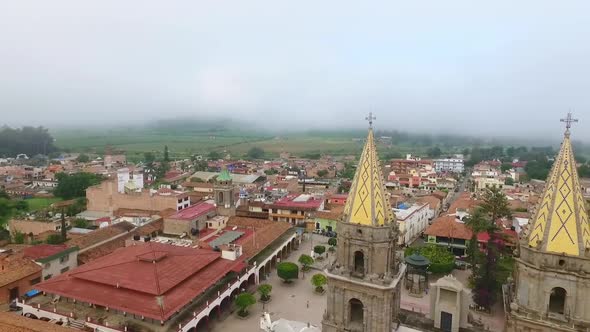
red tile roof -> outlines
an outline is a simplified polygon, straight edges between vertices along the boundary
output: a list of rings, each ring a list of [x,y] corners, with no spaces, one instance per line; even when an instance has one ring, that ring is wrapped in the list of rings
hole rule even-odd
[[[160,233],[163,229],[163,219],[159,219],[141,226],[134,230],[129,232],[128,236],[124,236],[112,239],[90,249],[83,252],[78,255],[78,260],[80,264],[84,264],[90,261],[101,257],[111,253],[120,248],[125,247],[125,241],[136,235],[140,235],[140,237],[148,236],[155,232],[156,233]]]
[[[36,289],[61,296],[95,304],[159,320],[166,321],[179,310],[214,284],[229,272],[243,266],[243,261],[233,261],[222,259],[220,252],[149,242],[144,244],[121,248],[110,254],[86,264],[71,271],[37,285]]]
[[[215,210],[217,208],[212,204],[201,202],[203,203],[196,204],[184,209],[169,217],[169,218],[190,221]]]
[[[25,258],[20,253],[4,257],[0,257],[0,265],[3,267],[0,270],[0,287],[4,286],[13,282],[18,281],[38,273],[40,274],[43,268],[29,259]]]
[[[243,255],[248,258],[252,258],[263,250],[287,231],[293,227],[289,222],[281,222],[243,217],[233,216],[229,218],[227,225],[230,226],[237,226],[240,228],[254,228],[256,233],[255,236],[251,236],[240,242],[243,251]]]
[[[457,222],[455,216],[445,216],[435,219],[434,222],[423,232],[428,235],[435,236],[462,239],[466,240],[471,239],[472,235],[472,231],[463,223]]]
[[[273,208],[298,209],[299,210],[316,210],[320,207],[324,200],[322,199],[317,199],[310,195],[309,199],[300,201],[295,200],[303,195],[294,194],[290,194],[272,204]]]
[[[45,258],[56,254],[65,250],[69,247],[64,244],[55,245],[45,244],[40,244],[32,247],[26,248],[23,252],[25,257],[34,260]]]

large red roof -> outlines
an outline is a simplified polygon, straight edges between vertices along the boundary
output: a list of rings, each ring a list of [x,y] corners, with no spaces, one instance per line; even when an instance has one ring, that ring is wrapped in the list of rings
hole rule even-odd
[[[112,253],[73,270],[37,285],[37,289],[50,293],[128,312],[159,320],[166,320],[196,297],[231,271],[239,270],[245,266],[242,260],[233,261],[222,259],[220,252],[150,242],[145,244],[121,248]],[[157,298],[161,298],[162,308],[158,303]]]
[[[215,205],[211,204],[203,202],[203,203],[196,204],[188,207],[189,208],[184,209],[169,217],[169,218],[174,219],[186,220],[189,221],[215,210]]]
[[[64,244],[55,245],[45,244],[40,244],[32,247],[25,248],[23,251],[23,256],[30,259],[35,260],[45,258],[56,254],[65,250],[69,247]]]

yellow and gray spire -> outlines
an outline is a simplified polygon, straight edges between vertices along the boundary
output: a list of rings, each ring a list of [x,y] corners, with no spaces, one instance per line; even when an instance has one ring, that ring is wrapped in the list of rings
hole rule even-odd
[[[372,126],[372,121],[375,119],[371,113],[367,118],[369,122],[369,131],[353,181],[344,211],[344,222],[373,226],[381,226],[386,225],[395,221],[394,215],[387,196],[386,195],[384,180],[376,150]]]
[[[566,119],[561,120],[566,123],[566,130],[562,144],[546,183],[544,192],[542,196],[542,200],[534,217],[530,224],[528,239],[529,245],[542,251],[575,256],[583,255],[586,250],[590,250],[590,227],[584,199],[582,193],[570,138],[570,131],[571,123],[578,121],[572,118],[570,113]]]

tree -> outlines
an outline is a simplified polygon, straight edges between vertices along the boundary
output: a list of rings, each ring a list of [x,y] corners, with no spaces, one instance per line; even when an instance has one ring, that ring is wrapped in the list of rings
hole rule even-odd
[[[0,156],[9,156],[14,157],[19,154],[25,154],[30,157],[40,154],[45,155],[58,150],[54,144],[54,138],[49,134],[48,129],[41,127],[36,127],[27,126],[15,129],[6,126],[1,128],[0,129]]]
[[[434,158],[440,157],[442,153],[441,149],[437,146],[436,146],[429,149],[428,148],[427,154],[429,157]]]
[[[265,151],[261,148],[257,147],[253,147],[247,151],[247,157],[250,159],[261,159],[264,157],[265,153]]]
[[[85,197],[78,197],[80,198],[76,198],[75,202],[67,207],[65,211],[67,216],[74,216],[85,210],[86,210],[87,201]]]
[[[330,246],[329,250],[332,251],[336,250],[335,249],[336,244],[337,246],[337,239],[334,237],[332,237],[328,239],[328,245],[330,245]]]
[[[445,247],[434,244],[427,244],[420,247],[409,247],[405,249],[404,254],[405,256],[409,256],[414,253],[418,253],[422,255],[427,258],[430,262],[430,266],[428,268],[429,272],[440,274],[448,274],[454,269],[455,265],[455,257],[452,252]]]
[[[102,181],[102,177],[98,175],[90,173],[81,172],[81,173],[68,174],[64,173],[58,173],[56,176],[58,183],[57,187],[55,188],[53,192],[55,196],[60,197],[64,199],[71,199],[77,197],[84,197],[86,193],[85,192],[88,187],[98,184]]]
[[[88,155],[84,154],[80,154],[77,158],[76,161],[79,163],[86,163],[90,161],[90,157]]]
[[[257,291],[259,292],[260,296],[260,300],[264,302],[268,301],[270,298],[270,294],[272,290],[272,286],[269,284],[262,284],[258,287]]]
[[[345,162],[345,167],[341,175],[341,177],[351,180],[352,180],[355,174],[356,170],[355,165],[352,163],[347,162],[346,164]]]
[[[502,163],[501,166],[501,172],[503,173],[511,169],[512,169],[512,164],[510,163]]]
[[[320,177],[325,177],[328,173],[328,171],[324,169],[317,171],[317,175]]]
[[[483,202],[481,205],[483,212],[489,214],[491,218],[491,222],[494,223],[500,218],[505,218],[503,217],[511,218],[511,212],[507,197],[500,189],[494,187],[486,190],[483,196]]]
[[[266,170],[263,172],[267,175],[272,175],[277,174],[280,172],[274,168],[271,168]]]
[[[66,242],[65,241],[60,234],[50,234],[46,239],[46,243],[49,244],[60,244],[64,242]]]
[[[303,272],[308,271],[311,265],[313,265],[314,261],[314,260],[311,256],[304,254],[303,254],[299,257],[298,261],[302,266],[302,270]]]
[[[89,228],[90,225],[86,219],[77,218],[79,219],[75,219],[73,223],[73,226],[77,228]]]
[[[313,250],[315,251],[313,252],[319,256],[318,258],[321,258],[324,253],[325,253],[326,249],[326,247],[322,245],[316,245]]]
[[[238,295],[235,300],[235,305],[239,308],[238,315],[242,317],[246,317],[249,313],[247,309],[252,305],[256,303],[256,301],[255,297],[251,294],[247,292],[245,292]]]
[[[299,268],[295,263],[289,262],[282,262],[277,265],[277,275],[286,283],[291,283],[292,279],[296,279],[298,278]]]
[[[144,160],[147,165],[151,165],[155,162],[156,158],[154,154],[155,153],[149,152],[145,152],[144,155]]]
[[[13,240],[15,244],[24,244],[25,240],[25,234],[17,230],[17,231],[14,232],[13,236]]]
[[[508,185],[514,185],[515,182],[511,177],[507,177],[505,180],[505,184]]]
[[[167,145],[165,145],[164,150],[164,161],[168,162],[170,161],[169,156],[169,150]]]
[[[0,198],[0,229],[4,229],[5,228],[8,221],[14,214],[16,209],[15,206],[14,202],[9,199],[1,197]]]
[[[18,211],[24,211],[28,210],[29,205],[27,201],[23,200],[19,200],[14,203],[14,208]]]
[[[312,276],[311,281],[312,285],[315,287],[315,291],[319,293],[321,293],[324,291],[323,286],[327,284],[327,278],[322,274],[319,273]]]
[[[208,159],[211,160],[217,160],[222,159],[222,154],[216,151],[210,151],[208,155]]]
[[[578,173],[580,177],[585,178],[590,178],[590,165],[586,164],[582,165],[578,168]]]
[[[489,239],[486,245],[486,253],[477,258],[473,267],[471,279],[474,285],[473,299],[476,304],[488,309],[497,301],[497,297],[501,288],[502,280],[503,266],[498,265],[503,261],[505,252],[504,241],[497,227],[496,222],[499,218],[510,217],[511,213],[507,199],[505,195],[499,190],[494,188],[484,192],[483,202],[481,209],[482,214],[488,216],[478,216],[479,219],[488,219],[486,229]]]
[[[545,160],[532,160],[527,163],[525,167],[525,171],[529,179],[546,180],[552,165],[549,161]]]
[[[472,266],[475,266],[479,261],[481,254],[478,245],[477,234],[481,232],[487,231],[490,226],[489,222],[486,218],[485,212],[479,207],[473,209],[470,216],[466,219],[465,224],[472,232],[472,236],[467,246],[466,253],[470,262]]]

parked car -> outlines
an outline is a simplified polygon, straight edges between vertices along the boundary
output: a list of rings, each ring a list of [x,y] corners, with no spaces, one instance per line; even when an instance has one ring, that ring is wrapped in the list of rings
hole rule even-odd
[[[455,260],[455,268],[462,270],[465,270],[471,268],[471,264],[467,262],[460,260]]]

